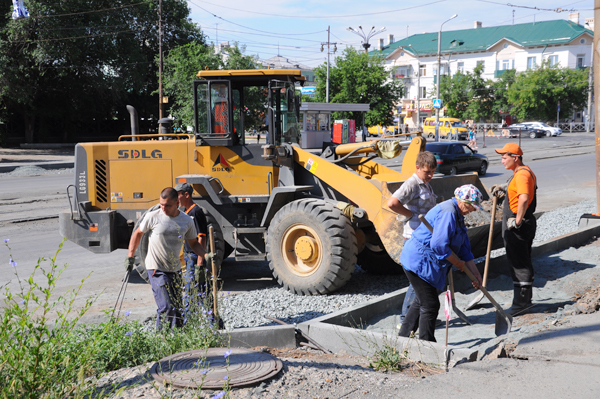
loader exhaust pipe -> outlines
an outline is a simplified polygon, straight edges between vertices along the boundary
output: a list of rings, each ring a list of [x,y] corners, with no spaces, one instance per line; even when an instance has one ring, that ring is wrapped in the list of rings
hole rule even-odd
[[[134,107],[130,105],[127,105],[126,107],[130,115],[131,134],[135,136],[135,135],[139,135],[138,113]],[[131,141],[137,141],[137,137],[133,137]]]

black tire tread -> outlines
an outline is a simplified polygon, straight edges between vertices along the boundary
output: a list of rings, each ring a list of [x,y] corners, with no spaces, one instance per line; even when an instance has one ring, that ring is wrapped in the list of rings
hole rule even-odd
[[[267,243],[267,259],[271,270],[278,283],[295,294],[310,295],[328,294],[335,291],[345,285],[350,278],[356,262],[357,243],[352,226],[347,217],[330,203],[319,199],[302,199],[287,204],[276,213],[269,227]],[[280,253],[280,241],[279,232],[275,230],[290,216],[305,218],[308,226],[316,224],[309,222],[313,221],[327,233],[327,237],[321,237],[322,240],[328,240],[331,245],[331,253],[323,255],[330,258],[319,269],[324,266],[328,268],[323,273],[315,272],[321,275],[319,279],[311,283],[310,281],[314,275],[305,280],[292,274],[284,276],[285,270],[277,266],[276,262],[284,264],[283,258]]]

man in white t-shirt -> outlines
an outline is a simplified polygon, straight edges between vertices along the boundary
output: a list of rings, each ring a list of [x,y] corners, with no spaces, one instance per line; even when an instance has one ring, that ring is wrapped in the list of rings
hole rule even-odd
[[[181,301],[182,284],[180,254],[185,239],[198,256],[206,257],[208,262],[212,257],[212,253],[207,254],[202,245],[198,242],[196,229],[192,218],[178,209],[178,192],[169,186],[160,193],[160,209],[148,212],[138,227],[131,236],[128,252],[128,256],[125,261],[125,267],[129,272],[133,268],[135,252],[140,243],[142,237],[145,233],[149,234],[148,252],[145,259],[145,263],[157,308],[157,329],[160,330],[163,322],[171,327],[184,325],[180,309],[184,307]]]
[[[429,184],[437,167],[437,161],[433,153],[426,151],[418,154],[416,161],[416,172],[401,185],[399,189],[395,191],[388,201],[387,205],[393,211],[404,217],[404,222],[403,237],[405,243],[412,235],[412,233],[421,223],[418,217],[421,214],[425,215],[431,209],[435,206],[437,197],[434,193],[432,188]],[[409,286],[403,302],[402,312],[400,316],[400,322],[402,323],[406,314],[416,295],[411,284]]]

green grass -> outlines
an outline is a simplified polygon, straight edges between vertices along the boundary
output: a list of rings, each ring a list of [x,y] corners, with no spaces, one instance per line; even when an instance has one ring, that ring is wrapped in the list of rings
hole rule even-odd
[[[62,243],[52,258],[40,258],[28,279],[21,279],[18,273],[18,265],[5,238],[5,246],[8,251],[9,265],[16,277],[16,286],[12,290],[8,285],[4,287],[4,305],[1,311],[0,330],[0,381],[4,381],[0,386],[0,398],[63,398],[104,397],[111,389],[98,393],[94,382],[104,373],[121,368],[145,364],[179,352],[222,345],[221,337],[209,322],[207,312],[203,311],[200,302],[210,310],[209,295],[202,293],[193,295],[192,309],[197,309],[188,319],[184,327],[170,331],[166,329],[159,333],[125,317],[117,319],[108,316],[112,309],[106,311],[107,321],[96,325],[79,325],[81,318],[92,306],[94,298],[88,298],[81,310],[75,310],[73,305],[86,279],[75,289],[54,299],[52,295],[56,287],[56,283],[67,266],[57,266],[56,259],[62,248]]]

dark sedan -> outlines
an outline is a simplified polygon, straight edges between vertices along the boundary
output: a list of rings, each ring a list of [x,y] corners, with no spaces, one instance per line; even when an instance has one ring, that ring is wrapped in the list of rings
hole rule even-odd
[[[476,150],[472,150],[469,146],[463,143],[455,142],[451,142],[445,143],[437,142],[426,144],[426,150],[432,152],[435,156],[437,160],[437,167],[436,172],[442,173],[448,175],[472,171],[476,171],[481,177],[486,174],[489,162],[485,155],[478,154]]]
[[[534,138],[538,138],[545,137],[547,134],[545,130],[533,127],[525,124],[517,123],[511,125],[507,127],[510,133],[510,137],[519,137],[519,132],[524,136],[528,136],[533,139]]]

